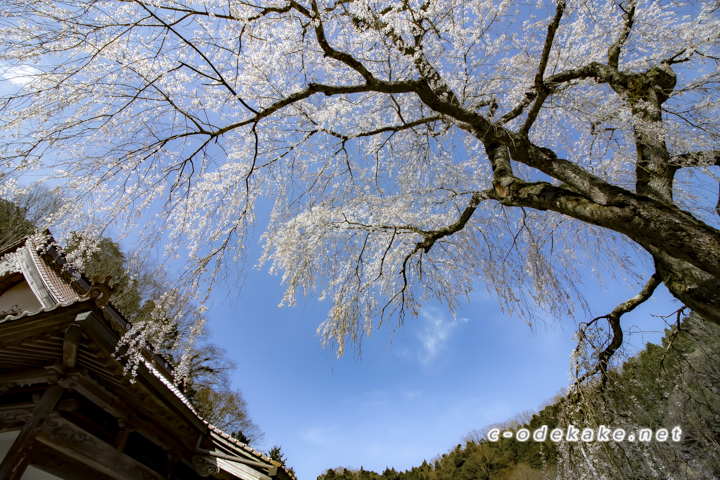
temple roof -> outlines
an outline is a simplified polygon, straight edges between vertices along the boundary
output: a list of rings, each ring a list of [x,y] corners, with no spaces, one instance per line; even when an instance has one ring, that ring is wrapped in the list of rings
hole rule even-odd
[[[129,422],[145,435],[165,448],[177,450],[187,464],[191,457],[198,470],[209,468],[209,474],[221,473],[245,480],[292,479],[283,466],[204,420],[177,386],[171,365],[148,345],[144,348],[134,377],[127,372],[123,361],[119,360],[125,351],[120,339],[132,329],[131,323],[111,301],[108,282],[91,281],[70,266],[51,236],[47,234],[31,236],[0,251],[0,297],[14,286],[19,284],[17,298],[21,298],[20,286],[27,284],[41,305],[27,303],[26,309],[16,305],[0,315],[0,391],[22,386],[57,382],[83,394],[117,418],[119,423]],[[76,325],[80,326],[74,352],[68,353],[68,333]]]

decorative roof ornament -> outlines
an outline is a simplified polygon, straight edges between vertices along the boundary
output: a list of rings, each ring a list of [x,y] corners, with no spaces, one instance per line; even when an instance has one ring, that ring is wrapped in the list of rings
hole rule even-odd
[[[103,282],[99,282],[100,275],[94,275],[91,286],[86,296],[93,299],[98,306],[102,308],[106,306],[114,290],[119,286],[119,281],[110,286],[110,281],[112,280],[112,276],[108,275]]]
[[[218,465],[208,458],[208,457],[197,455],[192,457],[192,461],[195,466],[196,470],[199,475],[203,477],[207,477],[220,472]]]

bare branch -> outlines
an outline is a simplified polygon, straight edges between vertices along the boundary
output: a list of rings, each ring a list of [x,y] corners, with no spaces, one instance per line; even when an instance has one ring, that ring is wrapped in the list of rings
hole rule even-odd
[[[714,150],[712,151],[701,151],[683,154],[671,157],[669,165],[678,169],[688,167],[720,166],[720,150]]]
[[[310,97],[316,93],[322,93],[327,96],[345,94],[371,92],[398,93],[406,93],[414,91],[416,86],[414,82],[393,82],[377,81],[371,86],[366,84],[345,86],[336,86],[311,83],[304,89],[289,95],[286,98],[279,100],[258,112],[255,116],[226,126],[213,133],[214,136],[220,136],[230,131],[246,125],[255,123],[269,116],[285,107]]]
[[[258,112],[247,104],[235,91],[224,78],[222,74],[217,69],[214,63],[208,59],[208,58],[198,47],[188,40],[174,28],[159,17],[143,3],[139,3],[143,9],[147,11],[150,15],[172,32],[186,44],[196,52],[215,73],[219,82],[228,89],[231,94],[240,101],[242,105],[253,113],[257,114]]]
[[[544,84],[543,79],[554,40],[555,34],[558,28],[566,6],[565,0],[558,0],[555,13],[552,22],[548,26],[548,30],[535,79],[535,86],[537,90],[541,90]]]
[[[453,234],[463,229],[475,211],[482,201],[488,198],[485,192],[477,192],[472,195],[467,207],[463,211],[457,221],[452,224],[433,231],[424,232],[424,240],[416,245],[415,251],[422,249],[425,253],[429,252],[436,241],[442,238]]]
[[[326,57],[330,57],[343,63],[360,74],[365,79],[368,84],[373,84],[377,81],[370,71],[360,62],[351,55],[332,48],[327,40],[321,18],[318,5],[316,0],[312,0],[312,7],[314,15],[316,38]]]
[[[367,137],[389,132],[398,132],[410,129],[422,125],[428,124],[442,119],[442,115],[432,115],[399,125],[383,127],[373,130],[350,135],[346,135],[329,130],[323,129],[318,130],[329,134],[346,141],[356,138]]]
[[[503,125],[507,123],[521,115],[524,110],[537,96],[536,92],[526,92],[523,100],[519,103],[511,110],[505,114],[498,120],[498,124]]]
[[[666,348],[660,361],[660,365],[664,370],[664,361],[671,348],[673,347],[673,343],[681,331],[681,316],[683,312],[687,309],[687,307],[683,307],[674,312],[676,315],[676,320],[675,327],[672,332],[668,340],[668,345]]]
[[[597,317],[586,324],[581,326],[580,331],[581,338],[584,338],[585,332],[589,326],[601,319],[607,319],[612,330],[613,336],[610,343],[598,356],[598,364],[576,381],[575,386],[577,387],[590,377],[599,372],[601,373],[601,384],[604,385],[607,374],[607,366],[611,357],[621,347],[623,340],[623,333],[620,321],[622,315],[630,312],[650,298],[657,287],[662,281],[656,272],[650,278],[641,291],[635,296],[619,305],[608,315]]]
[[[619,36],[613,45],[608,50],[608,65],[613,68],[617,69],[619,65],[619,58],[622,46],[624,45],[628,38],[633,27],[636,4],[636,0],[629,0],[629,9],[623,9],[624,12],[623,17],[624,20],[623,27]]]
[[[520,131],[520,135],[527,136],[544,102],[551,91],[544,81],[544,76],[555,35],[560,23],[566,5],[564,0],[558,0],[555,15],[551,23],[548,27],[548,31],[544,45],[543,50],[534,83],[536,94],[536,99]]]
[[[651,277],[641,291],[634,297],[619,305],[609,314],[606,317],[612,328],[613,332],[613,338],[610,344],[599,356],[599,364],[602,371],[605,372],[609,360],[622,343],[623,335],[620,323],[620,318],[625,314],[630,312],[650,298],[657,287],[662,282],[658,274],[654,273]]]

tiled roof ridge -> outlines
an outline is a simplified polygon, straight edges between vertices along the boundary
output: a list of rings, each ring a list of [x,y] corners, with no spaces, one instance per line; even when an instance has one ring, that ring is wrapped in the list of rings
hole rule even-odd
[[[152,365],[145,363],[148,370],[152,373],[172,391],[208,428],[212,432],[227,440],[244,451],[264,461],[282,468],[287,473],[289,477],[295,479],[295,478],[283,464],[277,464],[269,457],[262,452],[253,448],[215,426],[200,416],[194,408],[189,400],[177,387],[166,379],[162,377],[158,371]]]
[[[39,243],[36,234],[28,237],[25,245],[32,261],[43,282],[50,291],[53,297],[60,303],[69,302],[82,295],[71,285],[73,284],[62,276],[52,265],[58,262],[46,262],[41,259],[41,253],[45,253],[50,240],[54,241],[51,236],[44,238],[45,242]]]
[[[50,231],[46,230],[43,234],[43,242],[39,245],[34,244],[30,250],[40,252],[50,260],[50,264],[55,266],[61,273],[65,281],[75,289],[79,298],[85,298],[90,292],[94,284],[83,271],[74,267],[67,261],[64,250],[55,240]],[[120,336],[124,335],[132,324],[128,318],[112,301],[111,296],[106,305],[102,306],[103,314],[114,328],[118,320],[112,317],[116,315],[126,324],[115,329]],[[161,354],[155,351],[153,346],[149,345],[150,353],[159,357],[161,361],[152,360],[164,370],[163,374],[172,378],[174,369],[168,360]],[[33,237],[29,236],[28,241]]]
[[[203,421],[209,428],[209,429],[223,438],[230,441],[232,443],[239,446],[244,450],[265,461],[270,462],[273,460],[260,451],[254,449],[247,444],[242,442],[233,436],[224,432],[222,430],[203,419]]]
[[[43,244],[38,246],[38,251],[40,251],[51,260],[53,265],[58,269],[66,280],[72,284],[80,296],[85,295],[89,292],[90,287],[92,283],[90,279],[85,275],[83,271],[72,265],[67,259],[64,249],[54,238],[48,229],[45,232],[45,240]]]
[[[289,472],[286,466],[275,461],[263,453],[242,442],[236,438],[224,432],[202,418],[203,423],[205,423],[211,431],[241,448],[254,456],[272,464],[282,468],[291,478],[295,479],[296,477]]]

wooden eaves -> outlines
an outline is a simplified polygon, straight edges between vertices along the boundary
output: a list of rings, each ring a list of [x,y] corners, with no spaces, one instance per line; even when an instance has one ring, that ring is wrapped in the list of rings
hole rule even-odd
[[[59,478],[104,480],[159,479],[196,480],[204,476],[227,480],[293,480],[284,468],[264,455],[221,431],[200,418],[190,403],[174,384],[170,367],[165,360],[150,349],[144,351],[135,377],[128,376],[121,361],[123,350],[115,352],[121,338],[129,328],[129,322],[107,299],[107,284],[92,284],[82,276],[69,277],[62,267],[62,254],[52,247],[35,251],[43,262],[38,270],[43,282],[56,282],[56,290],[72,288],[77,294],[73,300],[0,319],[0,434],[17,435],[0,465],[0,480],[21,479],[29,465]],[[30,241],[14,248],[38,248]],[[13,272],[0,273],[0,283]],[[53,268],[55,273],[43,272],[41,268]],[[57,285],[59,277],[65,284]]]

